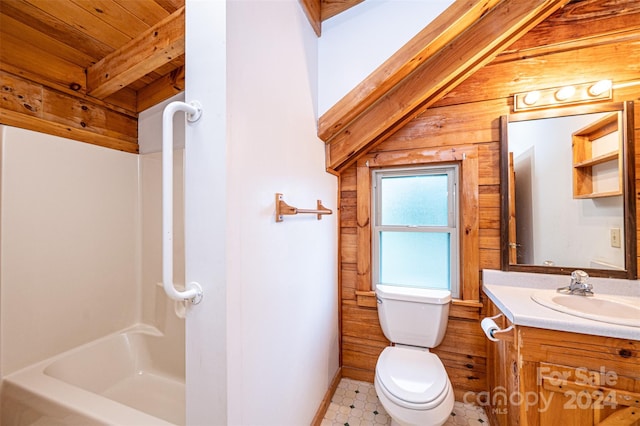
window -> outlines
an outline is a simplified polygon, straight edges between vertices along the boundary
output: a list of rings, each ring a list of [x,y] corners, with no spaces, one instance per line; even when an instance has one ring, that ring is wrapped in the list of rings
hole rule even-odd
[[[457,190],[458,176],[458,165],[404,169],[381,169],[373,171],[373,222],[372,231],[373,279],[374,285],[378,284],[441,289],[450,289],[453,297],[459,298],[459,261],[458,210]]]

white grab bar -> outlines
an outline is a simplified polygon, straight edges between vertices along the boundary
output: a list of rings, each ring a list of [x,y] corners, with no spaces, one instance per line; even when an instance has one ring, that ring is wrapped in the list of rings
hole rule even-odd
[[[163,111],[162,138],[162,251],[163,277],[163,287],[169,298],[180,301],[189,300],[194,304],[199,303],[203,296],[202,287],[196,282],[190,282],[184,291],[178,291],[173,284],[173,117],[176,112],[181,111],[185,112],[187,121],[194,122],[198,120],[203,112],[201,106],[196,100],[189,104],[182,102],[176,101],[168,104]]]

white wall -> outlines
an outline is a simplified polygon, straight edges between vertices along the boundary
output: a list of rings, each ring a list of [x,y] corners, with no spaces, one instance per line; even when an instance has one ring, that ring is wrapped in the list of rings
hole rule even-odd
[[[186,350],[187,363],[186,376],[186,399],[187,425],[226,425],[228,416],[227,359],[237,354],[228,354],[227,333],[228,291],[226,267],[227,252],[226,247],[227,221],[227,147],[227,1],[186,0],[186,102],[199,101],[204,109],[200,120],[186,126],[185,173],[185,269],[187,282],[195,281],[201,285],[204,295],[201,302],[187,311]]]
[[[322,23],[322,35],[319,41],[319,90],[318,111],[320,116],[325,112],[418,33],[451,4],[454,0],[367,0]]]
[[[227,152],[227,220],[228,366],[229,400],[228,425],[301,425],[310,423],[338,367],[337,286],[337,186],[336,178],[324,171],[324,144],[317,138],[314,109],[317,78],[317,40],[303,13],[297,0],[274,1],[232,1],[228,3],[227,24],[228,131]],[[336,213],[318,221],[314,215],[287,216],[282,223],[275,223],[275,192],[282,192],[288,203],[303,208],[314,208],[318,198]]]
[[[139,151],[141,155],[160,152],[162,149],[162,117],[164,109],[170,102],[177,101],[184,101],[184,93],[180,93],[140,113],[138,121],[138,137]],[[181,151],[185,145],[185,119],[184,114],[175,114],[173,121],[173,136],[174,148]]]
[[[2,145],[1,192],[0,300],[1,372],[6,375],[20,368],[129,325],[135,321],[139,297],[137,290],[139,249],[138,217],[137,156],[57,137],[0,125]]]
[[[302,207],[314,207],[318,198],[337,213],[337,180],[324,172],[324,146],[315,135],[320,92],[328,94],[321,110],[333,104],[452,2],[368,1],[364,20],[355,15],[335,24],[325,23],[321,45],[326,40],[324,53],[318,53],[318,41],[296,0],[230,1],[225,6],[192,0],[187,2],[187,100],[198,99],[205,105],[202,121],[187,129],[190,144],[214,145],[219,156],[226,156],[225,164],[215,166],[216,172],[202,171],[203,198],[195,203],[209,209],[211,193],[227,193],[224,199],[215,199],[215,209],[199,233],[210,236],[225,228],[227,249],[222,254],[212,244],[194,257],[205,257],[212,264],[225,261],[208,280],[204,301],[189,311],[187,331],[187,410],[190,421],[220,420],[229,425],[309,424],[338,367],[337,224],[335,214],[318,221],[312,216],[287,217],[284,223],[274,223],[275,192],[282,192],[289,203]],[[356,60],[348,63],[339,56],[345,52],[352,59],[376,58],[364,67]],[[188,228],[200,220],[201,210],[196,219],[186,216]],[[379,32],[391,22],[399,22],[384,35]],[[326,77],[318,91],[318,72]],[[193,160],[187,147],[186,163]],[[226,63],[226,73],[220,70],[220,63]],[[225,138],[226,148],[216,145]],[[207,55],[191,55],[206,49]],[[143,154],[155,150],[141,147]],[[381,36],[373,43],[372,34]],[[355,72],[350,79],[345,71]],[[193,261],[199,269],[201,260]],[[218,303],[224,296],[226,305]],[[219,329],[226,324],[226,332]]]
[[[369,1],[323,24],[323,37],[318,42],[296,0],[274,1],[231,1],[228,6],[226,124],[228,128],[226,169],[227,202],[219,200],[228,219],[226,256],[228,385],[228,424],[309,424],[338,367],[337,288],[337,214],[318,220],[313,216],[286,217],[284,223],[274,223],[274,192],[283,192],[288,203],[302,207],[314,207],[318,198],[337,213],[337,180],[324,171],[324,145],[316,137],[315,116],[325,111],[443,10],[451,1]],[[140,246],[155,231],[153,221],[141,224],[142,240],[136,227],[138,185],[130,184],[141,178],[143,211],[157,204],[157,192],[144,198],[147,184],[155,187],[159,141],[158,127],[141,125],[141,168],[138,173],[134,156],[74,142],[41,143],[36,150],[23,152],[18,143],[11,146],[22,154],[21,167],[2,172],[3,203],[28,195],[11,192],[12,180],[29,181],[35,197],[43,181],[60,187],[42,207],[55,213],[47,225],[47,235],[34,234],[26,225],[7,233],[8,223],[33,221],[38,210],[21,206],[20,215],[14,207],[3,209],[1,284],[12,281],[36,263],[47,267],[28,270],[30,284],[8,295],[3,285],[2,306],[3,366],[13,369],[34,360],[12,360],[5,349],[26,336],[5,328],[7,314],[16,315],[28,324],[43,326],[37,318],[45,318],[37,301],[42,281],[48,283],[48,296],[68,299],[68,290],[86,289],[86,282],[94,282],[100,306],[89,300],[53,303],[44,307],[63,322],[64,337],[54,331],[25,339],[30,345],[41,348],[42,336],[51,336],[56,352],[75,345],[64,336],[72,335],[86,341],[140,319],[153,320],[154,313],[145,307],[147,287],[122,303],[122,294],[127,294],[141,276],[147,285],[156,279],[146,266],[137,267]],[[52,244],[66,231],[76,231],[55,259],[39,250],[44,236]],[[30,259],[15,269],[6,246],[18,244],[22,243],[20,255]],[[143,251],[141,265],[157,263],[156,254]],[[43,173],[37,181],[32,169],[19,170],[26,163]],[[13,151],[3,150],[4,165],[13,159]],[[107,312],[112,324],[105,328],[101,321]],[[225,341],[201,342],[225,347]],[[34,304],[30,309],[23,308],[25,299]],[[159,108],[148,112],[149,116],[160,114]],[[71,269],[80,278],[69,279]],[[57,176],[62,162],[66,171]],[[204,69],[202,79],[212,78]],[[118,294],[118,306],[110,297]],[[201,32],[189,27],[187,33]],[[73,188],[73,198],[65,189]],[[8,309],[9,303],[21,308]]]
[[[552,261],[558,266],[568,265],[586,267],[591,267],[591,261],[601,261],[624,268],[624,249],[611,247],[609,233],[611,228],[617,228],[624,232],[623,196],[588,199],[573,199],[573,163],[571,134],[598,119],[604,114],[592,114],[587,115],[509,123],[509,150],[514,152],[514,163],[518,163],[518,157],[525,151],[529,150],[529,155],[533,155],[532,168],[531,202],[533,210],[531,229],[534,250],[533,263],[541,264],[545,261]],[[516,168],[516,181],[519,175]]]

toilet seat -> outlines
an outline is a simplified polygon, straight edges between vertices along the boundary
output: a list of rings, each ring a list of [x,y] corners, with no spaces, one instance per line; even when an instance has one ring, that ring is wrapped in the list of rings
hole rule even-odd
[[[376,377],[385,396],[400,406],[416,410],[426,410],[436,407],[446,398],[450,384],[447,374],[441,361],[435,354],[417,349],[413,349],[402,347],[386,347],[381,354],[376,365]]]

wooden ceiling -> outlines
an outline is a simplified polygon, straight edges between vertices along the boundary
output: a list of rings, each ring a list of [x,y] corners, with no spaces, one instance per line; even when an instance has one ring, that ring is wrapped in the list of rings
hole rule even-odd
[[[0,123],[34,130],[131,152],[137,152],[137,119],[138,113],[184,90],[185,51],[184,30],[185,0],[0,0],[0,84],[2,91],[0,102]],[[359,0],[299,0],[318,35],[321,22],[363,1]],[[309,9],[318,15],[314,19],[309,14]]]
[[[184,0],[0,0],[0,66],[2,70],[67,93],[85,95],[107,102],[131,112],[138,112],[156,103],[157,91],[179,92],[183,87],[171,87],[170,76],[179,76],[184,66]]]
[[[184,0],[0,0],[0,123],[65,137],[129,152],[138,152],[137,118],[138,113],[184,90],[185,48]],[[507,46],[570,0],[456,0],[453,5],[319,119],[319,135],[327,144],[327,169],[337,171],[352,163],[373,144],[379,143],[492,59]],[[364,0],[299,0],[313,28],[320,35],[322,22],[358,4]]]
[[[109,101],[132,112],[139,112],[182,90],[184,85],[184,0],[0,0],[0,17],[1,69],[63,91],[69,91]],[[364,0],[303,0],[306,4],[316,1],[321,11],[321,20],[326,20]]]

